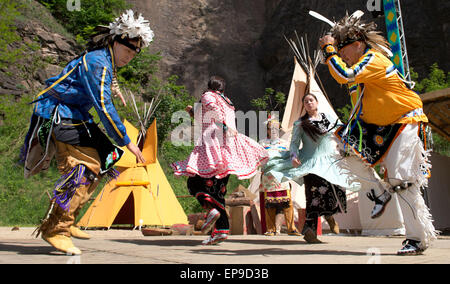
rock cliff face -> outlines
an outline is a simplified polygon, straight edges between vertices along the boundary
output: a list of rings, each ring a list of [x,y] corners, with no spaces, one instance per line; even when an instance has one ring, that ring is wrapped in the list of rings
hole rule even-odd
[[[49,28],[44,21],[25,18],[25,20],[16,20],[16,31],[22,40],[11,45],[15,49],[22,49],[21,53],[14,64],[0,70],[0,95],[13,95],[20,98],[23,94],[34,95],[44,87],[46,80],[58,74],[62,71],[65,64],[75,57],[82,51],[82,47],[78,46],[74,40],[56,32]],[[51,15],[41,7],[40,9],[43,13],[47,13],[46,17],[50,19]]]
[[[193,95],[199,97],[206,86],[207,81],[210,75],[215,74],[223,76],[228,82],[227,90],[236,101],[248,101],[248,98],[254,98],[262,94],[264,90],[263,77],[256,52],[260,43],[259,39],[264,30],[269,15],[277,6],[272,4],[266,9],[264,1],[218,0],[163,1],[158,0],[148,1],[129,1],[148,18],[155,33],[155,40],[152,46],[152,51],[160,51],[163,57],[160,68],[163,74],[175,74],[180,76],[180,83],[184,84]]]
[[[35,70],[30,70],[31,72],[29,80],[25,81],[25,85],[31,86],[34,84],[44,85],[46,80],[58,74],[63,70],[63,66],[78,55],[82,51],[82,47],[78,46],[74,40],[52,31],[43,24],[37,21],[30,21],[19,23],[17,31],[24,42],[37,45],[39,49],[29,52],[28,57],[24,57],[25,60],[42,61]],[[33,62],[25,62],[24,66],[26,70],[34,67]]]
[[[313,47],[327,26],[306,14],[310,10],[315,10],[330,18],[340,18],[347,10],[351,12],[360,9],[366,12],[365,19],[372,20],[372,16],[366,9],[367,0],[192,0],[188,1],[140,0],[129,0],[136,10],[144,14],[149,19],[156,36],[151,48],[153,52],[160,52],[163,58],[160,63],[161,77],[166,77],[173,74],[180,76],[179,84],[184,84],[192,95],[199,97],[205,88],[208,77],[213,74],[221,75],[228,81],[227,91],[239,110],[247,110],[251,109],[250,100],[261,96],[267,86],[288,94],[293,68],[293,55],[284,39],[283,34],[291,37],[295,30],[301,35],[306,33]],[[65,63],[81,51],[74,41],[52,31],[39,21],[31,20],[18,23],[17,30],[22,39],[22,43],[36,44],[40,47],[6,70],[0,70],[0,94],[19,94],[40,88],[45,79],[59,73]],[[445,0],[423,1],[403,0],[402,7],[410,65],[422,76],[426,75],[428,69],[435,61],[442,69],[450,71],[449,50],[450,2]],[[334,105],[339,108],[348,102],[343,90],[330,76],[325,66],[319,66],[319,74]],[[375,19],[381,31],[385,30],[383,18]]]
[[[329,27],[306,14],[310,10],[315,10],[328,17],[339,19],[347,10],[351,12],[358,9],[366,12],[365,19],[372,20],[371,14],[367,11],[366,0],[319,0],[205,0],[173,1],[155,0],[139,1],[135,0],[130,2],[150,20],[156,36],[151,51],[159,51],[163,57],[160,68],[163,76],[174,74],[180,76],[180,83],[184,84],[191,93],[198,98],[205,87],[207,78],[212,74],[224,76],[228,83],[228,93],[239,109],[250,110],[250,99],[262,96],[265,87],[271,87],[287,94],[293,70],[293,56],[282,35],[292,36],[294,29],[300,34],[307,34],[314,46],[322,32]],[[436,61],[443,70],[449,70],[448,53],[450,2],[443,0],[421,2],[421,1],[402,1],[407,45],[411,64],[420,75],[425,75],[429,66]],[[339,107],[347,103],[342,90],[330,77],[324,65],[319,68],[322,80],[334,104]],[[385,30],[383,17],[375,20],[381,31]]]

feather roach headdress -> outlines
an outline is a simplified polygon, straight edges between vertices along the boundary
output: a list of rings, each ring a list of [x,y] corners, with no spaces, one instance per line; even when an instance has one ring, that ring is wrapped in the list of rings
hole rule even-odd
[[[264,124],[270,126],[268,127],[274,126],[278,126],[279,128],[280,123],[276,116],[271,117],[273,116],[270,114],[269,113],[268,120],[264,122]]]
[[[340,49],[347,45],[357,41],[362,41],[369,45],[373,48],[384,54],[386,57],[390,57],[391,53],[389,49],[389,44],[383,36],[376,30],[377,26],[374,22],[366,23],[361,20],[362,14],[352,15],[348,16],[348,12],[345,17],[338,22],[336,24],[330,31],[332,35],[336,40],[338,49]]]
[[[345,17],[338,22],[334,22],[319,14],[311,10],[309,14],[327,23],[332,27],[330,31],[331,35],[336,39],[336,44],[339,50],[340,49],[347,45],[357,41],[362,41],[369,45],[371,48],[375,49],[383,54],[388,58],[393,56],[386,39],[382,36],[380,32],[376,30],[377,26],[374,22],[366,23],[361,20],[361,18],[365,13],[359,10],[350,15],[347,12]]]
[[[149,22],[143,18],[141,14],[136,18],[135,18],[133,10],[128,10],[107,26],[97,26],[94,30],[96,33],[91,38],[87,45],[87,49],[90,50],[104,47],[112,43],[116,39],[139,39],[140,45],[139,47],[146,47],[153,41],[154,34],[150,27]]]

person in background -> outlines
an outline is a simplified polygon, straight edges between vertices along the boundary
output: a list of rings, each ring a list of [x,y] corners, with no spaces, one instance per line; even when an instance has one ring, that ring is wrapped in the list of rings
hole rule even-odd
[[[191,105],[185,108],[194,119],[194,123],[201,123],[201,138],[196,143],[192,152],[186,160],[172,163],[172,167],[176,176],[188,176],[187,185],[190,194],[195,196],[204,209],[208,212],[206,220],[201,230],[206,233],[212,230],[211,235],[201,243],[205,245],[212,245],[222,242],[227,239],[230,229],[227,213],[225,209],[225,202],[226,188],[230,175],[235,175],[240,179],[249,179],[256,174],[259,166],[267,160],[267,151],[255,141],[246,136],[241,134],[236,130],[235,113],[234,105],[225,94],[226,81],[218,76],[211,76],[207,85],[208,89],[201,96],[201,106],[194,111]]]
[[[267,230],[265,234],[267,236],[274,236],[280,233],[280,224],[277,224],[277,215],[283,212],[287,228],[288,235],[300,236],[300,234],[295,226],[294,217],[294,208],[291,193],[291,189],[289,181],[281,183],[277,182],[272,176],[267,176],[262,173],[261,178],[260,191],[264,193],[264,199],[266,219],[266,226]],[[284,152],[288,150],[288,142],[279,137],[279,129],[280,125],[279,121],[273,118],[269,118],[267,122],[267,139],[264,139],[259,142],[269,153],[269,160],[274,157],[279,157]]]
[[[329,225],[332,232],[338,234],[340,228],[332,215],[346,212],[346,196],[345,189],[359,190],[359,186],[351,183],[347,172],[339,167],[336,161],[340,158],[337,153],[335,139],[330,132],[335,127],[331,118],[324,113],[318,112],[318,101],[316,96],[312,94],[306,94],[303,98],[303,105],[307,113],[294,123],[289,150],[278,158],[272,159],[265,165],[264,174],[268,176],[273,176],[279,183],[289,179],[301,185],[305,184],[306,208],[306,218],[302,233],[307,243],[318,243],[322,242],[317,238],[317,224],[319,216],[324,216]]]

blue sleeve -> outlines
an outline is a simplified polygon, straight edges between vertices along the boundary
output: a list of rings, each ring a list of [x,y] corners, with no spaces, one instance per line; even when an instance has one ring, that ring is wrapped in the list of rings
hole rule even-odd
[[[94,107],[99,115],[100,119],[106,130],[108,135],[121,147],[130,143],[131,141],[126,132],[126,129],[121,120],[113,103],[111,96],[112,71],[110,66],[102,59],[88,54],[84,59],[83,57],[84,62],[80,68],[83,84],[88,94],[92,99]]]

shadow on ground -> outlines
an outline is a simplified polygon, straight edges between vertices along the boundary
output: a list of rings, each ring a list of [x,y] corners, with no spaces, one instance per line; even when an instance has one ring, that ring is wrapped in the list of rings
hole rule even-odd
[[[256,255],[260,256],[287,255],[333,255],[340,256],[344,255],[355,256],[367,256],[367,252],[360,252],[341,250],[337,247],[336,250],[325,249],[321,250],[320,245],[326,245],[326,243],[318,244],[314,244],[314,249],[307,249],[311,245],[302,240],[294,240],[290,241],[282,240],[254,240],[250,239],[244,240],[228,240],[221,244],[210,246],[205,246],[201,245],[201,240],[173,240],[169,239],[165,240],[160,239],[156,240],[147,239],[143,240],[132,240],[116,239],[110,241],[134,244],[140,246],[180,247],[192,247],[191,253],[210,255],[230,256],[237,255]],[[248,249],[228,249],[226,244],[231,244],[234,243],[260,245],[277,246],[277,248],[269,247],[266,249],[262,248]],[[293,245],[301,246],[303,249],[292,249]],[[282,247],[288,245],[291,247],[288,249],[283,249]],[[389,256],[394,254],[380,254],[383,256]]]
[[[1,243],[0,246],[0,251],[16,252],[17,253],[21,255],[67,255],[62,253],[58,252],[52,247],[48,245],[36,246],[31,246],[26,244],[16,243]]]

